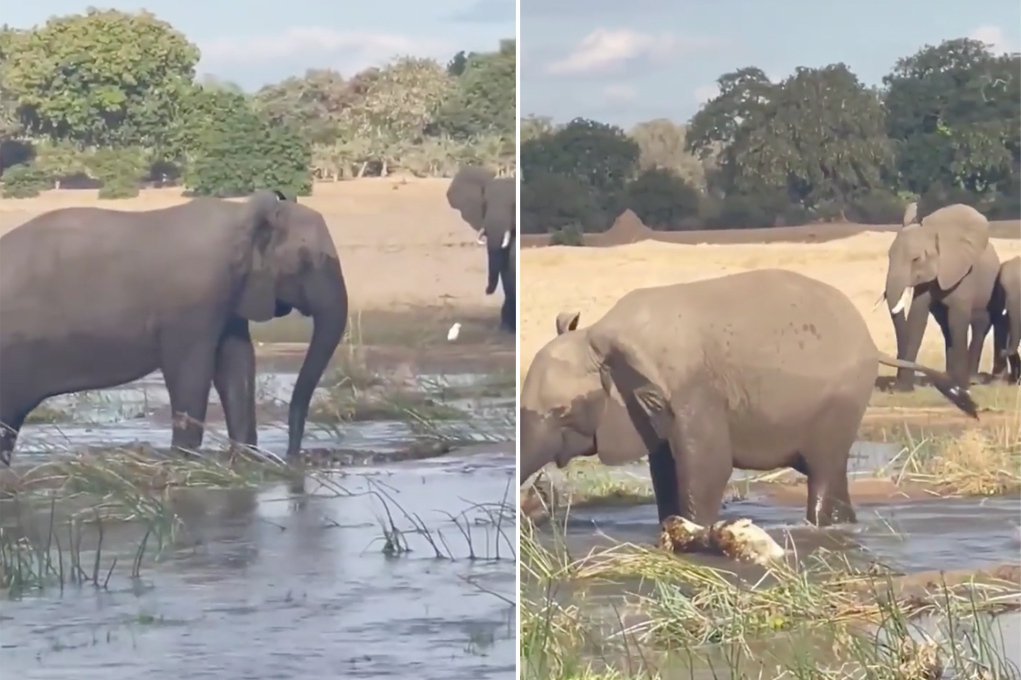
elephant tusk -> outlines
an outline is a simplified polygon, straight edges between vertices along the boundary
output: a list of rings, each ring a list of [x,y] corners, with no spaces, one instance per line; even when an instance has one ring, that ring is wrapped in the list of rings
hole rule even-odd
[[[909,306],[913,297],[913,288],[909,286],[910,287],[906,287],[899,300],[891,309],[891,314],[898,314],[908,306]]]
[[[511,237],[510,231],[506,231],[503,236],[501,247],[503,249],[509,248]]]
[[[872,309],[874,311],[879,307],[881,303],[885,301],[886,295],[885,296],[885,291],[881,293],[879,297],[875,303]]]
[[[484,245],[486,242],[486,236],[484,230],[480,229],[477,234],[476,243],[479,245]]]

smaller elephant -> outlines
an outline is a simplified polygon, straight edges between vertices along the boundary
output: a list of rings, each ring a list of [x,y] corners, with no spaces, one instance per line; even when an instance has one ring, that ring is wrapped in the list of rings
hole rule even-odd
[[[516,331],[516,183],[514,177],[497,177],[491,170],[476,166],[468,166],[459,170],[452,180],[446,194],[449,205],[460,212],[461,216],[478,233],[478,243],[486,245],[488,257],[488,270],[486,296],[495,293],[498,282],[502,282],[505,298],[501,311],[501,327],[510,332]]]
[[[971,206],[956,204],[939,209],[917,222],[917,207],[912,203],[904,213],[904,225],[889,248],[889,260],[884,292],[896,333],[898,358],[910,361],[916,360],[930,312],[940,326],[945,340],[947,372],[962,386],[968,385],[977,374],[984,342],[992,323],[992,296],[999,265],[999,259],[989,239],[989,225],[985,217]],[[903,369],[898,371],[896,386],[901,391],[913,391],[914,371]],[[969,326],[971,330],[970,346],[968,336]]]
[[[1021,356],[1019,356],[1019,345],[1021,345],[1021,255],[1006,261],[1001,265],[996,284],[996,311],[994,315],[994,346],[996,361],[993,374],[1001,373],[1004,362],[1009,364],[1009,381],[1016,384],[1021,384]]]
[[[577,456],[596,456],[605,464],[624,464],[647,455],[660,522],[675,514],[705,527],[715,523],[732,470],[795,469],[808,477],[807,519],[816,525],[856,521],[848,492],[847,461],[873,390],[879,363],[925,373],[941,393],[962,410],[977,419],[977,408],[967,391],[938,371],[879,353],[861,314],[844,293],[827,284],[787,270],[764,269],[693,282],[633,290],[625,295],[592,326],[578,330],[578,313],[562,313],[556,320],[557,335],[539,350],[527,372],[520,391],[520,484],[551,461],[562,468]]]

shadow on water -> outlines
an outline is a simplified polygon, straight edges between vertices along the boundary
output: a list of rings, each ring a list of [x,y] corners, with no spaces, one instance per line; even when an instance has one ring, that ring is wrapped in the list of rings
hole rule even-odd
[[[173,545],[135,581],[115,570],[107,591],[86,587],[48,590],[16,600],[0,601],[0,658],[5,673],[18,678],[165,678],[398,677],[452,678],[510,677],[515,666],[513,601],[515,574],[512,504],[504,508],[502,535],[491,512],[471,509],[472,503],[498,503],[507,493],[514,469],[513,456],[477,454],[469,458],[448,458],[441,464],[364,468],[337,481],[350,491],[380,488],[412,516],[418,516],[454,559],[438,559],[424,536],[405,535],[412,552],[395,557],[384,555],[380,519],[387,517],[382,502],[371,496],[292,496],[284,486],[252,490],[183,492],[173,504],[185,527]],[[140,526],[122,525],[105,529],[103,568],[116,556],[120,564],[130,564],[142,534]],[[448,516],[468,511],[460,524],[470,532],[476,560],[469,559],[468,543]],[[34,525],[46,527],[48,507],[37,509]],[[391,508],[396,525],[411,528],[401,513]],[[1,507],[8,523],[16,513],[9,504]],[[85,538],[84,545],[94,548],[95,538]],[[83,554],[82,563],[90,565],[91,555]]]

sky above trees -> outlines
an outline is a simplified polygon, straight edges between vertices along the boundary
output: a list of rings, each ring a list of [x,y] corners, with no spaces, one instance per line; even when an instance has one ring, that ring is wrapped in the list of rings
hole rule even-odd
[[[437,59],[444,63],[457,51],[488,51],[502,39],[515,36],[515,0],[388,0],[384,2],[324,2],[320,0],[246,0],[242,3],[213,0],[108,0],[94,3],[100,7],[130,11],[146,8],[184,33],[203,52],[197,73],[232,82],[249,91],[310,69],[333,69],[347,76],[402,54]],[[43,24],[50,16],[82,13],[90,3],[83,0],[37,0],[33,2],[5,2],[1,21],[19,29]]]
[[[643,0],[587,0],[579,12],[579,0],[521,0],[521,113],[548,116],[561,123],[578,115],[624,126],[661,117],[686,122],[701,104],[717,94],[715,80],[720,74],[751,65],[760,68],[775,82],[792,74],[797,66],[819,67],[842,61],[867,85],[878,85],[898,58],[949,38],[972,37],[994,44],[996,51],[1021,51],[1021,9],[1015,0],[977,0],[965,3],[934,3],[929,0],[862,0],[850,2],[727,0],[723,2]]]

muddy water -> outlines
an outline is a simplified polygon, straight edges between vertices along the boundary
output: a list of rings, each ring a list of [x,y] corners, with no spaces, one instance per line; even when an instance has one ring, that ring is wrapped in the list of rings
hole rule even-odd
[[[856,504],[858,523],[822,529],[807,526],[802,506],[775,504],[753,494],[746,498],[727,501],[721,513],[723,519],[749,518],[765,529],[781,544],[792,544],[799,555],[803,556],[820,547],[864,554],[899,571],[908,572],[938,569],[968,569],[1017,561],[1021,548],[1021,505],[1017,498],[948,499],[917,500],[908,503]],[[658,535],[658,522],[655,504],[589,506],[572,509],[567,529],[568,547],[577,554],[584,554],[590,547],[625,541],[645,544],[654,543]],[[852,478],[873,476],[892,461],[900,449],[894,445],[859,442],[853,448],[848,472]],[[633,465],[606,469],[609,474],[648,479],[648,467]],[[734,480],[751,477],[751,473],[735,471]]]
[[[442,422],[442,432],[468,444],[443,458],[371,467],[364,465],[331,476],[350,496],[325,491],[310,479],[302,495],[281,486],[226,492],[188,490],[173,501],[184,527],[173,545],[143,564],[140,579],[131,579],[131,566],[144,528],[129,524],[104,526],[101,573],[117,560],[107,591],[87,586],[45,590],[15,600],[0,598],[0,676],[22,680],[50,678],[246,678],[257,679],[358,677],[513,678],[516,654],[514,639],[515,551],[512,481],[514,469],[513,397],[454,400],[436,398],[467,413],[465,420]],[[159,372],[120,388],[47,400],[45,407],[61,413],[61,422],[26,425],[19,438],[14,464],[23,466],[92,446],[111,447],[143,442],[159,448],[170,445],[170,409]],[[326,426],[308,423],[305,446],[366,453],[366,461],[406,448],[418,435],[404,422],[379,420]],[[281,455],[286,450],[286,406],[295,376],[294,365],[276,363],[276,371],[259,375],[259,447]],[[50,505],[35,509],[0,502],[0,524],[43,531],[49,525]],[[380,522],[388,507],[413,552],[386,556]],[[485,375],[417,375],[423,392],[471,386]],[[213,390],[204,447],[216,448],[226,433],[217,397]],[[91,535],[83,543],[82,562],[91,574],[97,537]],[[439,559],[426,536],[416,533],[410,516],[420,518],[444,554]],[[471,538],[471,546],[448,516],[464,512],[460,523]],[[509,503],[499,532],[494,524],[503,500]],[[372,489],[390,496],[390,501],[366,493]]]
[[[115,569],[107,592],[88,586],[0,601],[0,663],[4,677],[27,679],[101,677],[107,680],[147,678],[290,678],[359,677],[512,678],[514,673],[514,615],[512,606],[493,593],[514,598],[513,515],[503,517],[506,538],[502,540],[488,515],[476,510],[467,519],[477,556],[504,558],[469,560],[467,543],[443,512],[457,514],[475,503],[499,503],[507,493],[514,471],[513,455],[478,453],[420,465],[395,465],[382,469],[362,468],[340,481],[349,492],[365,491],[375,482],[411,515],[418,514],[433,533],[440,532],[453,559],[438,559],[423,536],[408,535],[412,553],[388,559],[383,553],[378,517],[385,516],[382,503],[369,496],[292,498],[284,487],[240,492],[190,492],[178,507],[186,526],[178,545],[142,571],[142,581],[132,582],[128,566]],[[120,565],[130,565],[141,531],[128,527],[107,531],[103,556],[104,572],[116,554]],[[393,507],[397,527],[410,528],[410,523]],[[35,525],[47,525],[41,509]],[[83,563],[91,565],[92,555],[84,554]]]

